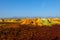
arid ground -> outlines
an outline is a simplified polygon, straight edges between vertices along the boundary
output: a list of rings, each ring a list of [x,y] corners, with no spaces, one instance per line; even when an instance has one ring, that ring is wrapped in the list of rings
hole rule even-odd
[[[30,25],[21,25],[18,23],[0,23],[1,24],[0,27],[0,40],[60,40],[60,25],[56,24],[51,26],[51,27],[46,26],[42,26],[41,28],[41,26],[37,26],[36,24],[36,26]]]

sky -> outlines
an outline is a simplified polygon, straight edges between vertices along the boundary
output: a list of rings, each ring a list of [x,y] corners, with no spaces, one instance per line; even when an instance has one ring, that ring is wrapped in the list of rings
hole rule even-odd
[[[60,17],[60,0],[0,0],[0,18],[14,17]]]

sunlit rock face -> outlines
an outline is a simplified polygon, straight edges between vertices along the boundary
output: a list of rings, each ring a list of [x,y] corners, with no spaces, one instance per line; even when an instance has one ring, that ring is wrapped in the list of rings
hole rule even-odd
[[[24,18],[20,19],[22,18],[18,19],[0,19],[0,40],[60,40],[60,18],[28,18],[22,19]]]

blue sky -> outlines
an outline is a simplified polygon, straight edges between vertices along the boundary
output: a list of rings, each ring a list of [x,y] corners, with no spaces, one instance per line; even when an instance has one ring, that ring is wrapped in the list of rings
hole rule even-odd
[[[31,17],[60,17],[60,0],[0,0],[0,17],[4,18],[5,17],[28,17],[26,16]]]

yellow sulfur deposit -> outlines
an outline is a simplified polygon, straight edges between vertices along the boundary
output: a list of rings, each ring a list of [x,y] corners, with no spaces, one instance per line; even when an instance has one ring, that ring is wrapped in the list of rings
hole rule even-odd
[[[21,24],[22,25],[32,25],[36,26],[36,25],[40,26],[47,25],[45,26],[50,26],[55,24],[59,24],[60,26],[60,18],[27,18],[23,19],[19,18],[21,19],[0,19],[0,22],[11,22],[15,23],[16,22]]]
[[[26,25],[30,24],[31,20],[32,19],[25,19],[20,23],[22,24],[26,24]]]

